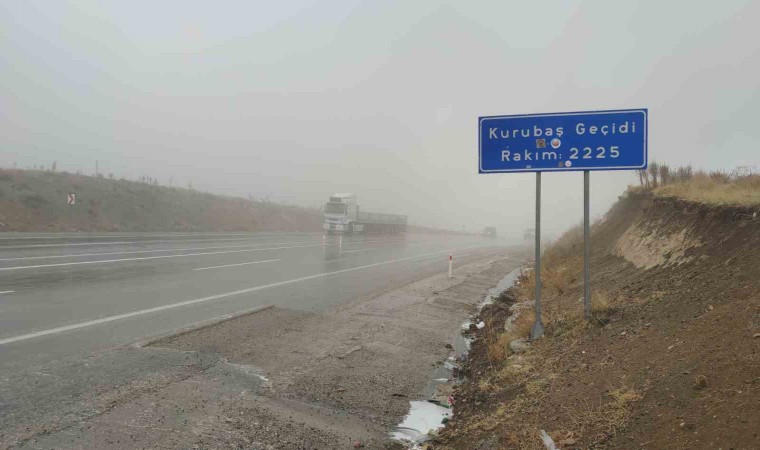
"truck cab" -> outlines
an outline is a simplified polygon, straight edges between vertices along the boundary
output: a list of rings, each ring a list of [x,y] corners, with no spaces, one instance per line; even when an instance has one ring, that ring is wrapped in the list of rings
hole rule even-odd
[[[345,233],[349,234],[355,231],[363,231],[358,229],[355,224],[358,212],[358,207],[355,194],[335,194],[330,197],[324,208],[324,229],[326,233]]]

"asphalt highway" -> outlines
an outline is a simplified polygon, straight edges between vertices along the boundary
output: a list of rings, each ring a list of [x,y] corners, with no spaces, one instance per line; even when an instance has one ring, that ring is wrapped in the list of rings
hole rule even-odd
[[[317,234],[243,233],[196,234],[192,233],[98,234],[20,234],[0,235],[0,370],[18,370],[54,359],[67,358],[121,345],[190,325],[196,322],[265,305],[317,311],[328,306],[392,289],[414,280],[446,271],[448,254],[454,254],[455,266],[506,251],[495,241],[474,236],[378,235],[340,237]]]

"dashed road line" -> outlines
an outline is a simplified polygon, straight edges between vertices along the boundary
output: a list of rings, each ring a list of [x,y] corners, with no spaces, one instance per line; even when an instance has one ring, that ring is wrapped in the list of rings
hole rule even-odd
[[[317,274],[233,291],[169,304],[96,319],[11,337],[0,340],[0,345],[4,345],[17,342],[60,333],[148,314],[205,302],[213,301],[239,295],[310,280],[332,276],[395,263],[441,255],[451,253],[447,250],[391,260],[324,273]],[[484,247],[473,247],[457,250],[463,251],[481,248]]]
[[[281,261],[281,259],[273,259],[271,260],[267,260],[247,262],[241,263],[231,264],[216,266],[197,268],[193,269],[196,271],[205,270],[230,267],[236,266],[240,266],[258,264],[264,263]]]
[[[199,247],[149,250],[143,250],[116,252],[83,253],[59,255],[51,255],[33,256],[6,258],[0,258],[0,261],[15,261],[26,260],[49,259],[71,258],[116,255],[158,253],[205,250],[260,247],[264,245],[304,244],[312,241],[290,241],[288,242],[282,242],[267,244],[258,244],[226,246]],[[311,245],[319,246],[323,244],[313,244]]]
[[[327,244],[322,243],[315,244],[292,246],[271,247],[213,252],[192,253],[175,255],[165,255],[115,259],[88,261],[69,262],[63,263],[43,264],[23,266],[1,267],[0,271],[9,271],[41,268],[69,266],[99,264],[132,261],[139,261],[161,259],[214,255],[264,251],[300,248],[334,246],[341,244]],[[354,244],[360,244],[376,242],[394,242],[392,241],[366,241],[364,242],[357,242]]]
[[[201,242],[252,241],[276,238],[278,236],[267,236],[269,237],[245,238],[219,239],[181,239],[159,240],[120,241],[100,242],[73,242],[54,244],[36,244],[26,245],[0,246],[0,250],[13,249],[24,249],[39,248],[62,247],[89,246],[120,245],[145,244],[168,243]],[[0,241],[4,240],[0,237]]]

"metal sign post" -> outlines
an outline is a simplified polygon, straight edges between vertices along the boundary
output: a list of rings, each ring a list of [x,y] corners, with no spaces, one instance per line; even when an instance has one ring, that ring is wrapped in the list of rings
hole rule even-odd
[[[541,172],[536,172],[535,215],[535,267],[534,271],[535,279],[534,309],[535,315],[535,321],[531,330],[531,339],[534,340],[543,337],[544,329],[541,316],[542,312],[540,296],[541,292],[541,279],[540,275],[541,261],[541,250],[540,241],[541,229],[540,225],[541,219]]]
[[[590,317],[591,310],[590,295],[590,217],[589,194],[590,174],[589,170],[585,170],[584,173],[584,317],[587,321]]]
[[[536,280],[535,303],[536,320],[530,336],[535,339],[543,335],[544,327],[541,319],[540,240],[540,221],[541,171],[584,171],[584,318],[589,319],[591,306],[590,271],[590,225],[589,186],[591,170],[639,170],[647,168],[648,109],[620,110],[480,117],[478,122],[479,128],[479,173],[536,172],[536,183],[535,276]]]

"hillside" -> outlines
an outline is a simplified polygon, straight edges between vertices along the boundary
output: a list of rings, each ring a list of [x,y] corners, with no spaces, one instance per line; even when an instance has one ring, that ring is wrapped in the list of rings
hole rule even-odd
[[[466,377],[455,393],[454,418],[427,449],[545,449],[540,430],[545,430],[558,448],[683,449],[711,448],[760,449],[760,305],[760,205],[754,201],[759,185],[749,177],[741,187],[719,182],[720,196],[703,183],[695,192],[689,179],[672,188],[630,190],[592,230],[592,257],[593,319],[586,324],[582,319],[582,239],[577,228],[546,249],[542,267],[545,337],[521,349],[514,340],[528,337],[532,321],[533,275],[527,270],[516,285],[480,313],[487,326],[479,331],[461,371]]]
[[[0,169],[0,231],[241,231],[263,231],[316,232],[322,230],[322,217],[320,210],[215,195],[187,189],[170,187],[132,181],[52,172]],[[68,193],[76,193],[76,205],[67,205]]]

